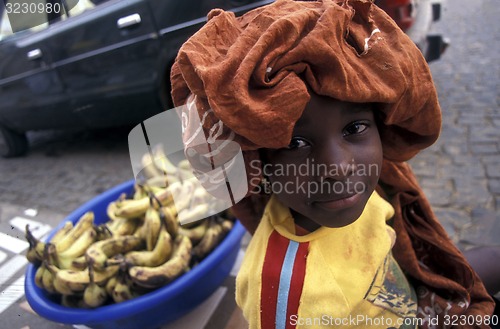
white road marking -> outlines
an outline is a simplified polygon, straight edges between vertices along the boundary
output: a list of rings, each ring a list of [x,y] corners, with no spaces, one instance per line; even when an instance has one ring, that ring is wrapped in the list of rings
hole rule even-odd
[[[30,232],[38,239],[42,238],[46,234],[51,231],[52,227],[50,225],[29,219],[24,218],[22,217],[16,216],[9,221],[10,225],[16,228],[22,232],[25,232],[26,225],[29,225]]]
[[[27,241],[16,238],[6,234],[2,232],[0,232],[0,247],[1,247],[12,252],[16,254],[20,254],[21,253],[29,247],[29,243]]]
[[[31,208],[29,208],[24,211],[25,216],[26,215],[32,217],[36,216],[38,214],[38,210]]]
[[[0,287],[3,287],[5,283],[6,282],[12,278],[15,274],[25,266],[28,262],[25,256],[20,255],[16,255],[0,267]],[[2,296],[0,296],[1,300]]]
[[[4,263],[2,262],[7,258],[7,254],[2,251],[0,251],[0,263]]]
[[[4,290],[0,291],[0,314],[4,312],[8,308],[19,299],[24,296],[24,283],[25,279],[24,274]]]

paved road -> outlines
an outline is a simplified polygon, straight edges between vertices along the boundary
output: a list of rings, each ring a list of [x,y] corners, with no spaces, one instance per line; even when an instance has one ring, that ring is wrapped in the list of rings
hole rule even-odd
[[[451,39],[451,45],[441,60],[430,64],[438,91],[443,114],[443,124],[442,133],[437,143],[417,156],[411,163],[439,218],[455,241],[464,249],[471,245],[492,244],[500,244],[500,226],[500,130],[499,84],[500,72],[500,45],[497,40],[500,36],[500,28],[496,19],[500,13],[497,1],[493,0],[468,1],[463,0],[448,0],[443,14],[443,21],[435,25],[435,29],[442,32]]]
[[[451,39],[452,44],[442,59],[430,65],[438,90],[443,112],[443,128],[441,137],[435,145],[418,155],[411,163],[437,214],[449,233],[461,248],[483,244],[498,244],[500,232],[500,126],[499,93],[500,64],[499,26],[497,22],[500,12],[497,0],[448,0],[443,15],[443,21],[435,26],[436,31],[441,31]],[[85,202],[117,184],[133,178],[128,156],[127,129],[96,132],[47,132],[30,134],[32,150],[25,158],[0,160],[0,232],[23,240],[23,235],[11,221],[17,216],[54,226],[72,211]],[[50,323],[41,321],[23,308],[22,283],[16,280],[23,274],[22,266],[15,272],[16,252],[2,247],[0,251],[0,274],[9,268],[13,271],[12,277],[0,276],[1,297],[9,294],[12,307],[4,300],[0,301],[0,310],[3,326],[10,328],[21,328],[28,325],[32,328],[54,328]]]

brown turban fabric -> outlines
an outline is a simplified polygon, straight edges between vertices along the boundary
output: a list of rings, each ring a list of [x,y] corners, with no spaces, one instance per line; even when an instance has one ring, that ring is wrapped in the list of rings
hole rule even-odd
[[[393,225],[398,237],[392,253],[417,290],[420,318],[440,316],[441,326],[445,315],[488,315],[493,312],[494,304],[477,275],[454,245],[436,218],[411,169],[405,162],[438,138],[441,124],[441,115],[437,95],[427,63],[416,46],[382,10],[367,0],[338,0],[308,1],[278,0],[237,18],[232,12],[217,10],[210,12],[207,24],[194,35],[181,47],[171,73],[172,95],[176,107],[192,101],[203,123],[206,135],[219,120],[224,124],[220,132],[221,139],[230,135],[240,144],[247,162],[259,158],[258,148],[284,148],[291,140],[293,128],[310,98],[308,90],[343,101],[375,104],[377,115],[381,120],[380,134],[383,146],[384,160],[378,190],[396,209]],[[250,194],[232,209],[250,232],[255,230],[268,197]],[[256,174],[248,167],[247,174],[251,187],[255,185]],[[485,328],[489,326],[474,325],[468,327]],[[422,328],[431,328],[428,323]]]

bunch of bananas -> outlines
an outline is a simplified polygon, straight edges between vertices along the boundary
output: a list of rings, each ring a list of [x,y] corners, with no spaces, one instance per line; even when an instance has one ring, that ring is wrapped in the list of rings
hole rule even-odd
[[[38,267],[35,276],[35,284],[49,293],[61,295],[61,304],[68,307],[94,308],[106,304],[123,302],[154,290],[167,284],[193,267],[210,253],[233,227],[234,217],[226,211],[186,225],[179,225],[178,215],[179,211],[192,211],[188,207],[193,205],[192,198],[200,198],[202,191],[193,191],[186,195],[186,208],[182,208],[172,200],[172,188],[187,181],[181,172],[186,170],[186,164],[174,166],[170,163],[165,167],[165,156],[163,162],[154,167],[158,172],[148,177],[149,182],[160,181],[158,177],[168,169],[171,174],[175,172],[180,179],[163,187],[153,184],[135,185],[132,195],[128,196],[124,194],[107,206],[107,222],[97,225],[94,221],[94,213],[90,211],[82,215],[74,224],[68,221],[48,242],[42,242],[34,237],[27,225],[26,230],[26,238],[29,243],[29,248],[26,254],[27,259]]]

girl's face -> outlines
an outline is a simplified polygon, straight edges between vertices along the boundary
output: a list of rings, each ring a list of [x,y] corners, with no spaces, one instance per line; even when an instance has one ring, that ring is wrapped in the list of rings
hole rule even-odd
[[[264,173],[270,180],[272,191],[282,203],[290,208],[297,224],[312,232],[320,226],[332,227],[342,227],[353,223],[361,214],[378,181],[382,163],[382,147],[373,112],[370,105],[343,102],[311,93],[311,99],[294,128],[292,139],[288,147],[280,149],[263,149]]]

